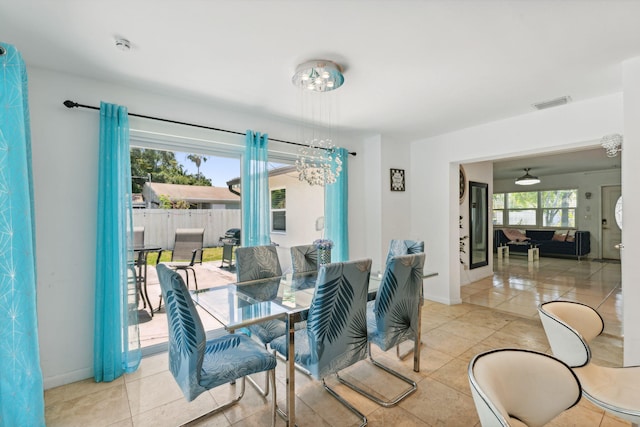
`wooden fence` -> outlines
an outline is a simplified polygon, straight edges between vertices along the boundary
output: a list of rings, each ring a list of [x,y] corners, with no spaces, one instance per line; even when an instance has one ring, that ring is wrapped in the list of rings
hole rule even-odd
[[[241,220],[241,211],[237,209],[190,209],[186,210],[176,209],[133,209],[133,226],[144,226],[144,240],[147,245],[152,244],[167,249],[173,248],[176,228],[205,228],[204,247],[213,247],[219,245],[219,240],[229,228],[240,228]]]

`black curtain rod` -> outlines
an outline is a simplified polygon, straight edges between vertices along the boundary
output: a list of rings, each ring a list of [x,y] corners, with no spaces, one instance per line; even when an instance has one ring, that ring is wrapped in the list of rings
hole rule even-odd
[[[224,132],[239,135],[245,135],[247,133],[235,131],[211,127],[203,125],[167,119],[133,113],[129,112],[128,115],[131,116],[165,122],[176,124],[205,129]],[[68,108],[84,108],[96,110],[100,110],[99,107],[81,104],[73,101],[67,100],[62,103]],[[308,144],[294,142],[271,138],[267,138],[272,141],[304,147],[308,147]],[[351,155],[356,156],[356,152],[347,152]]]

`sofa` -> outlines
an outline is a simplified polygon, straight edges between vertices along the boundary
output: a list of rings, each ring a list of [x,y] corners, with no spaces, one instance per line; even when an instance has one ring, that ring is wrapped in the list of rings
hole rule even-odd
[[[564,232],[565,233],[552,230],[529,230],[505,229],[494,229],[494,248],[496,251],[498,246],[509,245],[509,252],[523,253],[527,252],[529,245],[523,245],[507,244],[510,242],[528,242],[538,247],[540,256],[570,256],[578,259],[590,253],[590,232],[586,231]]]

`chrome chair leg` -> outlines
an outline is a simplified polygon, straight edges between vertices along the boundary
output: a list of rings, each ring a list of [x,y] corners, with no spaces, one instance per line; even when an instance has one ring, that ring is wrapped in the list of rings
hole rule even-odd
[[[415,351],[413,346],[405,351],[404,353],[400,353],[400,345],[399,343],[396,347],[396,351],[397,357],[399,360],[403,360]],[[420,345],[423,345],[423,343],[421,340]]]
[[[230,401],[219,406],[210,411],[191,420],[181,425],[182,427],[189,426],[195,426],[201,421],[234,405],[240,401],[244,394],[245,390],[245,378],[243,377],[240,382],[240,394]]]
[[[240,401],[244,395],[245,391],[245,379],[249,377],[244,377],[240,379],[240,392],[235,398],[228,402],[217,407],[216,408],[181,425],[182,427],[198,425],[201,421],[234,405]],[[271,417],[272,419],[271,426],[275,427],[276,418],[276,414],[278,410],[277,404],[275,374],[275,369],[267,372],[268,379],[274,391],[272,397],[271,410],[272,412]]]
[[[246,377],[250,383],[262,397],[267,397],[269,393],[269,373],[265,373],[265,383],[264,388],[259,385],[254,379],[249,376]]]
[[[324,379],[322,379],[322,383],[325,389],[336,399],[344,406],[357,416],[362,420],[360,427],[363,427],[367,425],[368,421],[365,415],[363,414],[357,409],[347,401],[343,398],[334,390],[327,385]]]
[[[371,400],[384,407],[392,407],[396,405],[405,398],[414,393],[417,389],[417,383],[409,378],[373,359],[371,355],[371,345],[369,342],[368,347],[369,359],[373,365],[396,377],[411,386],[394,398],[386,401],[366,391],[336,374],[338,380],[343,384]]]

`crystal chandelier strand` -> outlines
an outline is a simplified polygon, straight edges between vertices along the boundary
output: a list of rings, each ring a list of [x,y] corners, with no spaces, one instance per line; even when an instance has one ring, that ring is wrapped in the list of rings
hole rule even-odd
[[[334,125],[332,116],[336,115],[337,106],[332,104],[335,100],[335,96],[332,91],[341,86],[344,81],[340,67],[329,61],[316,60],[305,63],[299,66],[292,80],[299,89],[300,102],[301,128],[300,140],[308,146],[299,148],[296,166],[300,180],[305,181],[312,185],[323,185],[335,183],[342,169],[342,161],[334,150],[335,146],[332,135]]]

